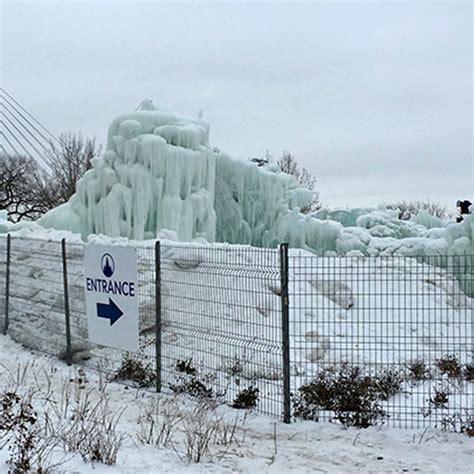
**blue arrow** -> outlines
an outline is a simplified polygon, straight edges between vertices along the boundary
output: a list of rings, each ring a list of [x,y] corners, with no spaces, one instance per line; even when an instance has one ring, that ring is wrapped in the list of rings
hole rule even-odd
[[[118,306],[109,298],[109,304],[105,304],[97,303],[97,316],[100,318],[105,318],[110,320],[110,324],[111,326],[124,314]]]

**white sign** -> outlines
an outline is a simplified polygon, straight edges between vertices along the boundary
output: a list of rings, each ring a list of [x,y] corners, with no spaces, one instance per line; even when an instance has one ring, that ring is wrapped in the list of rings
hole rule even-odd
[[[87,245],[85,249],[84,266],[86,304],[89,339],[101,345],[132,351],[138,350],[138,315],[137,260],[136,249],[131,247],[118,247]]]

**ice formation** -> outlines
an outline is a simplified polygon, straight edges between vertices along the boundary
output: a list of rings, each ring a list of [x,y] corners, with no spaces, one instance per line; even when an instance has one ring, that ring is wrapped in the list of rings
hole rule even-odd
[[[299,206],[305,206],[311,199],[311,193],[298,187],[295,179],[274,169],[261,170],[254,164],[235,160],[225,154],[213,152],[208,143],[209,125],[200,119],[186,118],[155,107],[147,100],[140,110],[117,118],[110,125],[105,154],[94,162],[94,166],[78,183],[76,193],[69,202],[50,212],[39,221],[43,226],[71,230],[86,235],[102,233],[113,237],[123,236],[133,239],[153,239],[161,229],[175,231],[179,239],[185,241],[202,238],[210,242],[219,241],[238,242],[259,245],[273,245],[281,225],[292,225]]]
[[[7,220],[7,211],[5,210],[0,210],[0,234],[5,233],[6,233],[12,228],[13,224]]]
[[[203,239],[210,242],[225,242],[271,247],[283,242],[319,255],[393,255],[440,256],[439,264],[443,265],[442,256],[474,253],[474,216],[467,216],[461,224],[449,223],[425,214],[419,214],[406,221],[398,219],[397,211],[371,208],[333,210],[325,209],[310,216],[301,214],[299,209],[308,205],[312,197],[308,190],[300,188],[294,178],[281,172],[274,165],[259,167],[254,163],[238,160],[209,147],[209,125],[201,119],[184,117],[163,109],[158,109],[149,101],[144,101],[139,110],[116,118],[109,127],[107,146],[103,155],[94,161],[92,170],[88,171],[78,183],[76,193],[69,202],[51,211],[38,221],[43,226],[80,233],[84,239],[92,233],[140,240],[155,238],[163,231],[173,232],[180,241]],[[460,273],[472,275],[474,268],[465,268]],[[474,295],[474,287],[467,291]]]

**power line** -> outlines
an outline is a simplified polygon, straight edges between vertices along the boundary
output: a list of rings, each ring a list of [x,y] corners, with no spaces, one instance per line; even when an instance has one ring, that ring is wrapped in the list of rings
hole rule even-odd
[[[3,131],[0,130],[0,134],[10,146],[10,147],[14,152],[15,155],[21,156],[21,153],[18,152],[14,146],[10,141],[6,135],[5,135]]]
[[[38,150],[30,141],[20,129],[11,121],[9,117],[5,115],[1,110],[0,112],[0,116],[3,116],[16,131],[20,136],[30,147],[32,149],[41,157],[42,156],[42,152],[38,151]],[[13,132],[9,129],[7,124],[2,120],[0,118],[0,121],[11,135],[15,136]],[[27,155],[30,156],[32,152],[28,152]],[[44,158],[41,158],[42,161],[44,161]]]
[[[36,136],[25,126],[23,122],[18,119],[9,109],[6,105],[5,103],[1,102],[0,105],[16,122],[22,126],[25,130],[38,144],[40,146],[45,149],[47,149],[48,148],[44,145],[45,141],[47,142],[46,138],[44,136],[40,135],[43,139],[43,141],[39,140],[37,136]],[[0,113],[5,113],[1,111],[0,111]]]
[[[19,115],[41,138],[48,143],[52,141],[57,142],[59,141],[55,138],[50,138],[38,129],[28,118],[24,116],[25,115],[14,106],[16,105],[11,104],[6,97],[2,96],[0,92],[0,99],[4,99],[4,102],[0,102],[0,104],[3,108],[11,113],[11,111],[7,107],[11,107],[15,113]]]
[[[12,100],[20,108],[47,133],[53,140],[57,142],[59,141],[53,133],[51,132],[40,122],[31,114],[13,97],[2,87],[0,87],[0,93],[4,94]]]
[[[47,152],[50,148],[52,144],[59,144],[60,142],[53,134],[9,93],[4,88],[0,87],[0,135],[4,144],[2,144],[0,149],[5,153],[9,147],[13,153],[20,156],[24,155],[34,160],[47,172],[51,172],[51,162]],[[17,152],[21,149],[21,153]]]

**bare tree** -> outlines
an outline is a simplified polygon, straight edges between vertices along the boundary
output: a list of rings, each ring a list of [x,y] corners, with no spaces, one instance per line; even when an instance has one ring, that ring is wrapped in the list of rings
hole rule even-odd
[[[313,192],[313,199],[310,205],[300,210],[302,213],[306,214],[317,211],[321,208],[321,204],[319,200],[319,194],[316,190],[316,178],[305,168],[299,165],[294,156],[287,151],[284,151],[282,157],[276,162],[282,172],[294,176],[301,186]]]
[[[43,182],[42,178],[43,176],[42,171],[36,162],[31,158],[13,155],[0,155],[0,209],[7,211],[8,218],[13,222],[17,222],[23,219],[32,220],[36,219],[48,210],[42,198]]]
[[[84,173],[92,167],[92,159],[100,154],[102,148],[96,145],[95,138],[84,138],[80,133],[76,134],[69,132],[60,135],[59,142],[59,146],[51,142],[51,147],[46,155],[51,167],[51,174],[49,180],[53,185],[48,193],[45,197],[48,202],[48,206],[52,208],[68,201],[71,196],[75,193],[77,181],[82,177]]]
[[[92,167],[91,160],[100,154],[101,147],[96,145],[95,139],[83,138],[81,134],[65,133],[60,136],[59,145],[52,144],[46,155],[50,168],[49,172],[45,171],[32,158],[20,156],[4,155],[0,156],[0,209],[6,209],[9,219],[14,222],[22,220],[35,220],[48,211],[69,200],[76,190],[76,184],[86,171]]]

